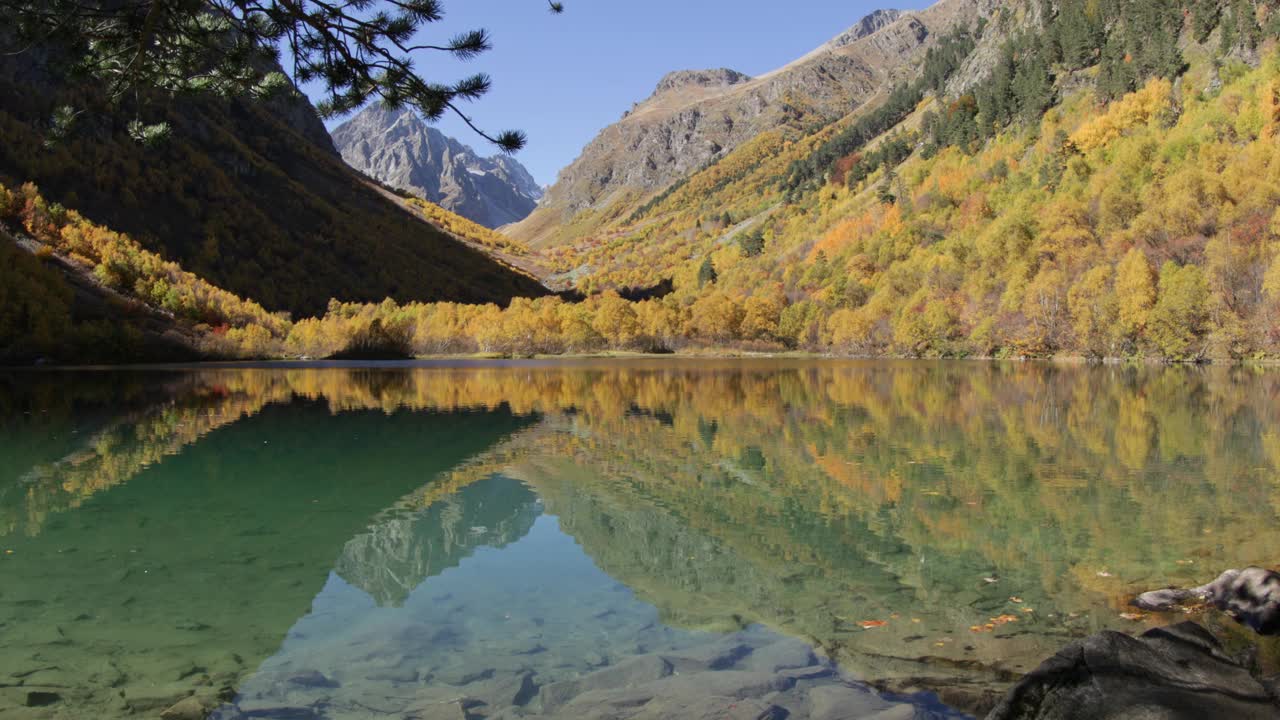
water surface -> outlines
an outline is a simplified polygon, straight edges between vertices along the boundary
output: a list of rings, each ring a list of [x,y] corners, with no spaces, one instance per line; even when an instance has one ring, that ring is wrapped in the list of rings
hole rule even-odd
[[[0,377],[0,717],[151,717],[192,695],[218,718],[809,717],[947,718],[980,711],[1010,682],[1071,639],[1105,628],[1135,632],[1169,618],[1123,616],[1134,591],[1204,580],[1226,567],[1271,563],[1280,544],[1280,373],[1230,368],[1102,368],[972,363],[645,360],[600,362],[435,364],[403,367],[202,368],[142,371],[18,372]]]

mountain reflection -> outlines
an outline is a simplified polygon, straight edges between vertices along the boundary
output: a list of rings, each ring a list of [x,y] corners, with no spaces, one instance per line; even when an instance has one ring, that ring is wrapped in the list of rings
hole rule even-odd
[[[469,485],[415,513],[395,513],[377,522],[367,531],[347,542],[335,566],[335,572],[349,584],[364,591],[380,605],[401,606],[410,593],[428,578],[457,565],[477,547],[502,548],[526,535],[541,512],[537,498],[527,487],[511,479],[493,476]]]
[[[483,547],[504,547],[525,536],[541,513],[549,513],[598,565],[677,627],[723,631],[760,623],[817,644],[860,676],[899,687],[1000,686],[1072,637],[1104,627],[1139,629],[1118,615],[1133,590],[1206,578],[1229,566],[1270,563],[1280,542],[1280,374],[1248,369],[795,361],[636,362],[421,367],[409,369],[217,369],[119,380],[124,374],[28,375],[0,386],[0,407],[11,409],[0,435],[29,464],[0,476],[0,542],[17,550],[3,572],[28,582],[28,590],[5,593],[7,622],[53,622],[24,600],[60,598],[59,618],[80,610],[103,619],[83,642],[120,642],[131,623],[215,628],[207,647],[259,660],[271,653],[331,571],[384,607],[399,607],[420,586]],[[139,588],[115,560],[147,547],[158,575]],[[181,660],[161,650],[131,672],[144,677]],[[19,449],[24,439],[47,427],[62,428],[63,441]],[[5,654],[31,656],[35,635],[0,641]],[[211,584],[228,563],[242,563],[223,596]],[[199,587],[201,619],[171,598],[188,596]],[[164,530],[194,546],[154,549]],[[233,616],[244,607],[256,608],[252,633]],[[67,546],[79,548],[46,573],[49,556]],[[102,594],[123,604],[119,610],[94,609]]]

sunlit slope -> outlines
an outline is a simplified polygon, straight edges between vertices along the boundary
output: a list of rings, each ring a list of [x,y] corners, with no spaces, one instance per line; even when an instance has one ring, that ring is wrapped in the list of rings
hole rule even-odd
[[[872,13],[815,50],[782,67],[753,78],[729,69],[676,70],[663,77],[651,96],[642,100],[585,146],[578,158],[562,171],[533,215],[508,229],[510,233],[536,247],[556,247],[603,231],[667,186],[721,160],[735,148],[764,132],[784,130],[798,137],[869,103],[903,77],[910,77],[937,38],[990,13],[993,4],[985,0],[944,0],[926,9],[908,12],[882,10]]]
[[[715,298],[738,323],[752,298],[766,298],[777,311],[764,331],[741,326],[726,339],[758,340],[851,353],[939,356],[1012,355],[1148,356],[1175,360],[1247,358],[1280,351],[1280,156],[1280,63],[1269,42],[1278,17],[1273,2],[1256,5],[1260,38],[1252,50],[1220,41],[1229,13],[1198,43],[1190,13],[1177,46],[1183,64],[1174,72],[1151,71],[1124,79],[1134,90],[1120,93],[1105,59],[1051,65],[1041,112],[1031,100],[1012,101],[1009,119],[983,130],[993,80],[951,90],[972,69],[973,55],[953,69],[939,91],[924,92],[915,105],[903,105],[895,120],[864,142],[841,141],[847,127],[878,128],[873,114],[895,100],[890,96],[813,135],[797,139],[780,132],[764,132],[713,165],[654,195],[636,210],[573,244],[549,253],[561,282],[587,292],[652,286],[665,278],[675,281],[672,307],[697,310]]]

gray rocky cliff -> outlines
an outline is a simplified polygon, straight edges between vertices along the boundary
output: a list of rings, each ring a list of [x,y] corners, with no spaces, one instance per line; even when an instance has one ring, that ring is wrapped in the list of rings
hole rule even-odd
[[[494,228],[521,220],[533,210],[542,195],[542,190],[525,168],[510,156],[482,157],[471,148],[436,130],[408,109],[391,110],[373,104],[333,131],[334,144],[347,163],[364,174],[388,185],[421,197],[487,227]]]

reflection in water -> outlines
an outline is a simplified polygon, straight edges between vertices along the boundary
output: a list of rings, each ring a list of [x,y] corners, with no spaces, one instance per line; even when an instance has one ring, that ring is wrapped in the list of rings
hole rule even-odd
[[[492,478],[463,488],[415,513],[400,513],[376,521],[371,528],[347,542],[335,566],[335,573],[349,584],[362,590],[379,605],[399,606],[425,580],[457,565],[479,547],[502,548],[526,535],[541,511],[537,498],[528,488],[515,481]]]
[[[267,369],[23,376],[0,385],[0,454],[22,459],[0,467],[0,545],[13,552],[0,563],[0,623],[20,631],[0,637],[0,677],[37,669],[28,683],[67,686],[59,706],[144,712],[205,684],[239,700],[219,711],[228,717],[281,703],[335,718],[369,705],[403,711],[458,699],[466,673],[532,673],[534,689],[630,656],[683,651],[729,632],[752,647],[777,647],[777,632],[807,641],[857,677],[902,690],[930,688],[969,709],[1072,637],[1107,627],[1133,630],[1162,619],[1125,620],[1118,616],[1133,590],[1199,580],[1231,565],[1269,564],[1280,541],[1280,374],[1229,368],[1102,368],[954,363],[643,362],[431,366],[409,370]],[[542,698],[521,697],[526,713],[545,709]]]

